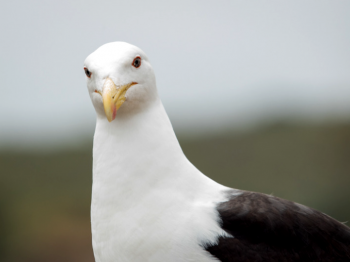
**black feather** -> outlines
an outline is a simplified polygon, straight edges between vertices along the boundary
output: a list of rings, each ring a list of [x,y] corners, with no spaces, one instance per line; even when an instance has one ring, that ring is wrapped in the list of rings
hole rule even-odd
[[[217,208],[222,220],[222,228],[234,238],[220,237],[217,244],[206,246],[205,249],[222,262],[234,262],[277,261],[281,262],[298,261],[302,261],[341,262],[350,261],[350,229],[346,226],[330,217],[318,211],[290,201],[259,193],[249,192],[242,191],[242,194],[233,197],[228,201],[219,204]]]

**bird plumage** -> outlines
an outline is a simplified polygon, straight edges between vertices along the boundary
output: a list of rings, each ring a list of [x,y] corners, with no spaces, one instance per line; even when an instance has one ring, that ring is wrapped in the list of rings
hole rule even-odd
[[[350,229],[332,218],[320,212],[305,206],[273,196],[252,192],[241,191],[239,195],[233,197],[228,201],[218,204],[218,209],[222,223],[222,228],[228,233],[234,236],[234,238],[219,237],[218,244],[206,246],[206,250],[223,262],[270,261],[283,261],[287,262],[298,261],[322,261],[326,262],[335,261],[350,261]]]
[[[93,245],[96,262],[128,261],[173,262],[247,261],[319,261],[336,258],[340,261],[349,261],[350,238],[349,228],[319,212],[291,202],[262,194],[230,189],[215,182],[204,175],[189,162],[182,151],[157,92],[154,73],[148,59],[142,50],[126,43],[116,42],[102,46],[87,58],[84,65],[90,74],[87,77],[88,90],[97,114],[93,153],[93,180],[91,214]],[[109,83],[114,83],[116,90],[129,83],[137,83],[128,89],[123,100],[114,97],[113,92],[104,88],[108,78]],[[114,117],[107,119],[105,112],[105,98],[111,92],[110,101],[117,101],[122,104]],[[136,68],[132,64],[136,56],[141,58],[141,66]]]

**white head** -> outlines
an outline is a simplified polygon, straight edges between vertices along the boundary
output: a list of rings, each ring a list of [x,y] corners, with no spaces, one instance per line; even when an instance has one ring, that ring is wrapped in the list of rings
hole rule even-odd
[[[116,117],[120,117],[131,114],[135,114],[153,103],[158,97],[157,92],[154,72],[152,67],[149,62],[147,57],[143,51],[137,47],[124,42],[114,42],[103,45],[87,57],[84,63],[84,69],[87,77],[87,85],[90,97],[97,113],[101,117],[106,117],[110,122]]]

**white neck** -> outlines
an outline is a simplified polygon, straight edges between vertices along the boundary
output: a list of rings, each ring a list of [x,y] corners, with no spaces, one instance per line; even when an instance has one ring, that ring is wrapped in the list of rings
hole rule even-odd
[[[113,250],[114,254],[109,257],[124,256],[120,261],[188,261],[178,259],[175,253],[183,253],[186,258],[198,253],[198,258],[189,261],[213,261],[206,258],[205,252],[199,248],[201,239],[209,241],[216,241],[218,234],[224,234],[219,227],[217,214],[214,210],[216,203],[224,200],[223,190],[227,189],[206,177],[189,162],[183,153],[174,133],[173,129],[161,102],[158,98],[153,104],[142,112],[130,117],[118,117],[110,124],[105,117],[98,117],[94,138],[92,210],[91,208],[93,243],[96,261],[106,261],[108,250]],[[185,248],[186,241],[180,240],[172,228],[181,226],[182,233],[195,232],[186,240],[194,242],[187,252],[177,250]],[[158,249],[152,253],[152,257],[145,258],[145,254],[154,246]],[[169,243],[164,243],[163,239],[168,239]],[[199,215],[198,220],[192,219]],[[202,229],[208,227],[208,232]],[[135,253],[135,249],[141,253]],[[198,226],[198,230],[193,229]]]
[[[128,185],[128,190],[133,190],[138,183],[142,183],[142,186],[146,188],[145,182],[148,181],[152,182],[170,178],[169,170],[173,169],[177,169],[177,165],[181,162],[187,162],[175,135],[170,122],[160,100],[159,99],[144,111],[130,117],[120,117],[109,123],[105,117],[98,117],[97,120],[94,141],[94,178],[94,182],[102,179],[112,182],[111,186],[118,187],[123,183],[123,188]],[[143,169],[147,166],[147,170]]]

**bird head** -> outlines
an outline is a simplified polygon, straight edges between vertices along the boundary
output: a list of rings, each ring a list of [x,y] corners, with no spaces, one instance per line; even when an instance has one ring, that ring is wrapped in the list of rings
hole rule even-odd
[[[88,91],[97,114],[108,119],[109,123],[119,116],[127,114],[133,114],[146,109],[157,97],[157,92],[154,73],[152,67],[149,62],[147,57],[143,51],[137,47],[124,42],[111,42],[100,47],[86,58],[84,65],[84,69],[86,76]]]

